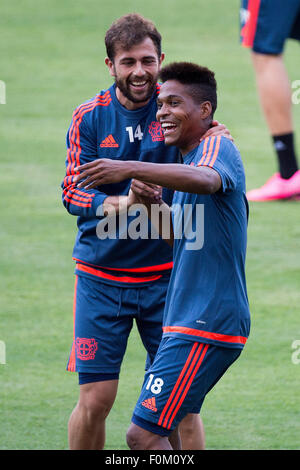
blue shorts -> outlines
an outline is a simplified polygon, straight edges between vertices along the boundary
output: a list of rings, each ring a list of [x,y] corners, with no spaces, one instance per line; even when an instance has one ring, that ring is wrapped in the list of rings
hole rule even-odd
[[[282,0],[241,0],[240,21],[240,37],[242,45],[250,48],[255,52],[263,54],[272,54],[277,55],[282,53],[286,39],[290,38],[300,40],[300,0],[289,0],[287,3]]]
[[[157,351],[162,335],[162,320],[166,294],[170,277],[166,276],[145,286],[136,287],[121,287],[109,285],[83,276],[76,275],[74,299],[74,336],[70,355],[67,366],[67,370],[77,372],[98,374],[98,381],[102,374],[112,379],[118,378],[129,335],[135,319],[140,336],[149,356],[152,362]]]
[[[173,337],[163,337],[159,349],[152,365],[146,373],[141,393],[133,413],[132,422],[146,430],[164,436],[169,435],[186,415],[196,409],[200,410],[206,395],[219,380],[231,364],[237,359],[242,351],[238,349],[221,347],[198,342],[194,342]]]

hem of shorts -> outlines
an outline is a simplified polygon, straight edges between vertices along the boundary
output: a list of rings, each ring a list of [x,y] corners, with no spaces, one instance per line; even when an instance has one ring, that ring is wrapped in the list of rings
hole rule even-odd
[[[284,49],[284,47],[281,47],[283,48],[275,51],[273,50],[264,50],[261,48],[257,46],[253,45],[254,46],[244,46],[246,47],[250,47],[252,51],[259,54],[268,55],[279,55],[283,53]]]
[[[104,370],[102,367],[101,369],[96,367],[87,367],[77,366],[73,369],[75,370],[69,370],[67,365],[66,370],[67,372],[84,373],[106,374],[120,374],[120,370],[114,370],[110,369]]]
[[[181,338],[181,339],[190,341],[213,345],[219,347],[221,347],[229,349],[243,349],[245,345],[241,343],[230,343],[223,341],[221,341],[213,340],[198,336],[189,335],[182,333],[169,332],[167,333],[163,333],[162,338],[165,337],[172,337]]]
[[[170,435],[172,431],[173,430],[168,430],[151,421],[145,419],[134,413],[132,417],[132,422],[138,426],[148,431],[161,436],[166,437]]]
[[[90,383],[101,382],[113,380],[118,380],[119,378],[119,373],[85,373],[81,372],[79,373],[78,373],[79,385],[82,385]],[[80,374],[87,374],[90,376],[88,377],[83,377],[79,375]]]

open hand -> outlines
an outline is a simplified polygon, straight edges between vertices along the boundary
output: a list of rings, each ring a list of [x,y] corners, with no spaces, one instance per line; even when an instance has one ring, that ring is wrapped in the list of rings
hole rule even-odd
[[[129,177],[128,172],[128,166],[126,165],[128,162],[120,160],[116,160],[101,158],[75,168],[75,172],[80,172],[80,174],[75,176],[74,182],[79,184],[77,184],[78,188],[92,189],[100,185],[107,184],[117,183],[126,179]]]

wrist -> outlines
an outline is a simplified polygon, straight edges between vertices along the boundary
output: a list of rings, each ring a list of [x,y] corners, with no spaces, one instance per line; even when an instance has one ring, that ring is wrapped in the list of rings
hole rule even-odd
[[[110,196],[105,199],[102,206],[102,211],[104,216],[113,216],[120,213],[127,211],[127,202],[128,196],[124,195],[125,196],[121,195],[122,196]]]
[[[126,179],[134,179],[137,172],[137,166],[135,161],[125,161],[123,162],[124,166],[124,171]],[[137,162],[140,163],[142,162]]]
[[[129,197],[127,196],[120,196],[119,198],[119,202],[117,208],[116,213],[119,214],[127,213],[129,206]]]

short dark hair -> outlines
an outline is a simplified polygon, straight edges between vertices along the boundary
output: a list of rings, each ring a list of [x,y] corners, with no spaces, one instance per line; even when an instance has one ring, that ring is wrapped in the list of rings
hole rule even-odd
[[[190,93],[195,101],[199,104],[204,101],[209,101],[212,106],[212,116],[217,108],[217,85],[214,72],[205,67],[189,62],[174,62],[163,67],[160,72],[159,77],[162,82],[166,82],[168,80],[176,80],[182,84],[189,85]]]
[[[113,23],[106,33],[105,40],[106,49],[108,58],[113,61],[116,53],[117,46],[121,46],[123,49],[127,50],[136,45],[144,41],[148,37],[152,40],[156,49],[159,58],[161,55],[161,36],[153,22],[136,13],[132,13],[123,16],[115,21]]]

